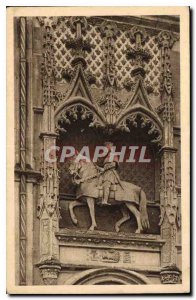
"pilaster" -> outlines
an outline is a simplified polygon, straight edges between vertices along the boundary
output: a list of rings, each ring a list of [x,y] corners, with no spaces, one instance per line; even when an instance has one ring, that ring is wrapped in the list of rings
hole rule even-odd
[[[59,228],[59,214],[58,193],[59,179],[56,160],[56,151],[50,151],[56,144],[56,138],[57,136],[54,131],[54,120],[55,98],[54,86],[55,82],[54,65],[53,33],[54,23],[46,24],[44,31],[44,48],[42,69],[43,83],[43,105],[44,109],[43,114],[42,132],[40,136],[42,143],[42,152],[41,175],[42,179],[40,185],[40,196],[38,208],[38,216],[40,220],[40,261],[38,265],[39,267],[45,284],[57,284],[58,273],[60,269],[58,241],[55,236],[55,232],[57,232]],[[47,160],[46,154],[48,150],[48,158]]]
[[[170,52],[175,40],[175,38],[172,33],[163,31],[158,34],[160,50],[161,48],[162,75],[161,98],[162,102],[161,106],[160,113],[164,126],[163,146],[160,152],[161,158],[161,172],[160,195],[161,216],[160,217],[161,237],[166,241],[162,248],[161,257],[161,264],[162,268],[161,273],[161,280],[163,284],[172,283],[178,283],[179,281],[180,272],[177,267],[177,250],[176,246],[177,242],[177,218],[178,200],[175,179],[175,154],[177,150],[173,146],[174,144],[173,139],[174,113],[173,91],[172,76],[170,65]]]

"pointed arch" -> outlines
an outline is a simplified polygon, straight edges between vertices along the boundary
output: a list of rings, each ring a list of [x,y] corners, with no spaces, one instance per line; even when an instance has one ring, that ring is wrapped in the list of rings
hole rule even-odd
[[[58,107],[55,112],[55,122],[57,129],[58,127],[58,122],[61,121],[66,123],[70,123],[69,117],[72,116],[76,119],[79,112],[79,110],[82,118],[82,119],[86,119],[90,117],[92,117],[92,122],[90,126],[100,127],[104,127],[105,125],[105,120],[104,116],[97,106],[93,105],[88,99],[78,96],[76,96],[70,98],[64,102],[59,106]]]
[[[163,131],[163,125],[161,121],[157,115],[152,111],[151,111],[142,105],[138,104],[126,109],[125,109],[123,113],[119,117],[117,121],[117,128],[118,128],[125,131],[130,132],[130,130],[128,124],[129,122],[134,127],[138,127],[139,125],[138,119],[139,120],[140,118],[140,124],[141,128],[148,127],[148,135],[151,135],[155,137],[150,141],[156,143],[160,143],[162,139]]]

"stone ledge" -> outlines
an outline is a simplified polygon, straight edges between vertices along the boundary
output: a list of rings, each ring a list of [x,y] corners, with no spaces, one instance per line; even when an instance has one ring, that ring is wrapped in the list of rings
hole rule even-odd
[[[119,245],[124,244],[122,245],[137,246],[144,246],[148,248],[155,248],[156,247],[160,248],[164,244],[164,240],[161,239],[160,235],[147,234],[143,234],[129,233],[131,234],[123,233],[107,232],[101,231],[97,231],[91,232],[84,230],[61,229],[60,231],[55,234],[57,238],[60,242],[73,243],[71,244],[76,243],[76,244],[80,243],[95,244],[115,245]]]

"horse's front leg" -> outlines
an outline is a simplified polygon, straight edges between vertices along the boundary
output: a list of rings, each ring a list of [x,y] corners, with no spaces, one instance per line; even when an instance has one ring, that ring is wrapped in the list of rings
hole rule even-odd
[[[87,199],[87,203],[89,208],[91,219],[91,225],[89,229],[87,230],[92,231],[96,228],[97,228],[97,226],[95,218],[95,212],[94,205],[95,207],[95,202],[94,198],[92,198],[88,197]]]
[[[72,221],[76,226],[78,222],[78,221],[75,215],[74,210],[75,207],[80,206],[87,205],[84,203],[80,202],[76,200],[71,202],[70,202],[69,206],[69,210]]]

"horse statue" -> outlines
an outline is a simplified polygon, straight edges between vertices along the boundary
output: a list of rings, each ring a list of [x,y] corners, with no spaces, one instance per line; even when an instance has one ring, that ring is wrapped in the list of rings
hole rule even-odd
[[[80,206],[87,205],[89,209],[91,220],[91,225],[88,231],[94,231],[97,227],[95,215],[95,205],[102,205],[101,200],[103,196],[103,188],[100,182],[101,174],[97,166],[91,161],[87,162],[86,160],[78,160],[72,158],[69,163],[69,167],[68,169],[73,181],[77,185],[76,192],[76,196],[77,200],[70,202],[69,206],[69,210],[71,218],[74,224],[77,225],[78,221],[75,215],[74,210],[75,207]],[[110,191],[108,205],[118,205],[122,213],[122,218],[116,222],[115,227],[116,232],[119,232],[121,225],[125,222],[130,219],[130,211],[134,215],[137,221],[137,228],[135,233],[140,233],[144,230],[149,229],[149,223],[147,211],[147,201],[146,196],[144,192],[140,187],[133,184],[122,180],[120,186],[118,185]]]

